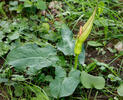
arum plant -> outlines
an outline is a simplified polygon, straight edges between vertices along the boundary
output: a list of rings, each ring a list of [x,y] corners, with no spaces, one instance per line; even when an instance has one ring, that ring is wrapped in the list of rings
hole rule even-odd
[[[79,33],[77,37],[77,39],[75,43],[74,53],[75,55],[75,63],[74,68],[77,69],[78,57],[81,52],[82,48],[82,46],[84,42],[90,33],[92,28],[94,19],[96,12],[97,7],[96,7],[92,15],[88,20],[83,27],[81,25],[80,28]]]

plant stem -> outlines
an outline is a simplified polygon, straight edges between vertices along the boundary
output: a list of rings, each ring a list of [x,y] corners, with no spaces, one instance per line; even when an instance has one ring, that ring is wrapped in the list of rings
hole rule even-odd
[[[75,55],[75,58],[74,69],[77,69],[78,60],[78,56],[80,55]]]
[[[92,92],[92,88],[91,88],[89,93],[88,100],[89,100]]]
[[[95,95],[94,100],[96,100],[98,94],[98,90]]]

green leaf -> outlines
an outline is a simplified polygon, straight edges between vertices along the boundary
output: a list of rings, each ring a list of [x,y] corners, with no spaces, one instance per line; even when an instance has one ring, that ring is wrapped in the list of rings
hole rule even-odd
[[[44,80],[50,82],[54,79],[51,77],[53,76],[47,75]]]
[[[13,33],[8,35],[8,37],[10,40],[14,40],[19,38],[20,34],[19,35],[18,31],[16,31]]]
[[[37,86],[33,85],[34,86],[29,85],[25,86],[27,87],[32,91],[35,93],[36,97],[31,98],[31,100],[49,100],[49,99],[45,92],[44,91],[44,90]]]
[[[17,11],[17,13],[20,13],[21,12],[23,8],[23,4],[18,4],[18,1],[10,1],[9,4],[10,5],[9,10],[12,11]]]
[[[96,68],[96,64],[97,63],[93,62],[91,63],[87,66],[86,67],[87,72],[89,72],[95,69]]]
[[[51,95],[55,98],[59,97],[61,87],[62,83],[63,80],[59,78],[57,78],[51,82],[49,86],[50,87],[50,91]]]
[[[112,82],[118,81],[121,81],[121,78],[117,77],[112,74],[109,74],[108,77],[108,79],[109,77]]]
[[[14,94],[17,96],[22,96],[23,92],[23,86],[21,85],[17,85],[19,84],[15,85],[14,89],[15,87]]]
[[[7,53],[8,52],[10,47],[9,44],[2,42],[0,42],[0,56],[1,56]]]
[[[26,0],[24,2],[24,7],[32,7],[33,3],[32,1]]]
[[[73,69],[69,72],[68,76],[71,77],[75,78],[77,81],[80,81],[80,76],[79,78],[80,74],[80,71],[78,70]]]
[[[18,14],[19,13],[23,10],[23,7],[24,9],[23,4],[21,4],[19,5],[18,6],[16,10]]]
[[[46,4],[47,3],[41,0],[38,0],[36,4],[37,8],[41,10],[45,10],[47,8]]]
[[[58,40],[59,36],[58,38],[58,34],[57,34],[51,30],[47,31],[49,32],[42,32],[45,34],[40,34],[40,38],[41,36],[43,38],[51,41],[54,42],[57,40]],[[41,30],[42,30],[42,29],[41,28]]]
[[[61,39],[61,41],[57,43],[57,46],[58,50],[62,51],[65,55],[74,55],[74,48],[75,42],[73,38],[73,34],[70,30],[67,25],[63,24],[61,28],[62,41]],[[79,63],[82,64],[84,64],[85,60],[85,52],[84,47],[83,45],[82,50],[81,55],[80,53],[78,60],[79,58]]]
[[[23,75],[12,75],[12,80],[15,81],[25,81],[25,79]]]
[[[68,77],[60,78],[56,76],[55,79],[56,80],[53,80],[50,84],[50,89],[51,95],[55,98],[61,97],[65,97],[71,95],[75,90],[80,81],[79,77],[80,79],[80,71],[72,69],[69,74]],[[61,69],[59,66],[59,71]]]
[[[99,19],[94,21],[94,25],[95,24],[99,27],[103,27],[106,26],[104,27],[109,26],[109,20],[105,18],[101,17]]]
[[[123,81],[117,89],[118,94],[121,96],[123,96]]]
[[[0,42],[2,42],[2,39],[5,37],[3,31],[0,31]]]
[[[7,78],[1,78],[0,76],[0,83],[5,83],[9,81]]]
[[[57,48],[61,51],[66,55],[73,55],[74,53],[74,43],[75,41],[73,39],[73,34],[70,30],[67,25],[63,24],[61,28],[61,30],[62,40],[58,43],[57,44]]]
[[[58,57],[56,55],[56,51],[53,47],[49,46],[48,46],[41,48],[39,47],[35,44],[26,44],[28,45],[21,46],[11,50],[7,57],[7,63],[10,65],[14,66],[15,68],[21,70],[19,71],[24,71],[24,69],[27,73],[28,71],[28,74],[33,74],[39,70],[45,67],[51,66],[51,65],[56,63],[57,60],[58,62]],[[28,70],[25,69],[28,68]]]
[[[3,3],[1,0],[0,5],[0,14],[1,14],[5,17],[7,17],[5,12],[3,8],[3,7],[5,4],[4,0]]]
[[[18,1],[10,1],[9,4],[13,6],[17,6],[18,5]]]
[[[102,46],[104,46],[102,44],[96,41],[88,41],[88,45],[91,46],[95,47]]]
[[[48,32],[50,28],[50,25],[47,23],[43,23],[41,28],[42,28],[43,31]]]
[[[60,93],[60,97],[65,97],[71,95],[72,95],[72,94],[75,90],[79,82],[79,80],[78,82],[75,78],[71,77],[69,77],[65,78],[62,82],[61,90]]]
[[[55,75],[60,78],[61,77],[62,78],[66,77],[66,73],[64,69],[61,67],[56,67],[55,70]]]
[[[104,7],[105,5],[103,1],[100,1],[98,5],[98,16],[103,13]]]
[[[11,32],[10,25],[11,23],[8,21],[0,21],[0,25],[3,29],[3,33],[4,32],[8,33]]]
[[[81,82],[85,88],[90,88],[103,89],[105,85],[105,79],[103,77],[99,76],[94,76],[89,74],[84,71],[82,71],[81,74]]]

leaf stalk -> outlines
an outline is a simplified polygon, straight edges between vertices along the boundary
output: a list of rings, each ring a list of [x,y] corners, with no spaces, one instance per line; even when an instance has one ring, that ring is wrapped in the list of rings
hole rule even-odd
[[[75,57],[74,69],[77,69],[78,60],[78,56],[80,55],[76,54]]]

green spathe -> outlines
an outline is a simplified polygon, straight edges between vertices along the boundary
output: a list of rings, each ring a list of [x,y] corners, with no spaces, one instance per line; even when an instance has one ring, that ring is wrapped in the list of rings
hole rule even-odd
[[[96,7],[92,15],[86,23],[82,28],[80,33],[82,34],[79,34],[79,35],[76,41],[74,51],[75,54],[78,55],[81,53],[81,49],[84,42],[90,33],[92,28],[94,19],[96,12]]]

